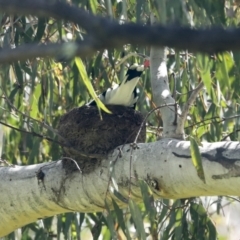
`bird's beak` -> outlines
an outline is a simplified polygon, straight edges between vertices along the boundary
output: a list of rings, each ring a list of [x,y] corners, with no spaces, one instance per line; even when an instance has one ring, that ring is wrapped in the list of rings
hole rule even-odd
[[[149,59],[145,59],[143,64],[144,66],[144,68],[146,68],[150,67],[150,60]]]
[[[144,59],[144,63],[143,64],[144,68],[146,68],[150,67],[150,57],[146,55],[139,53],[138,52],[138,56]]]

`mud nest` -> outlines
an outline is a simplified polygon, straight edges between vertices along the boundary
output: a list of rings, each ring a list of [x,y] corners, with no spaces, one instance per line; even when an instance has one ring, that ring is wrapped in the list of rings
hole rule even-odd
[[[76,163],[69,159],[70,158],[75,160],[83,173],[87,173],[94,170],[106,156],[110,151],[121,145],[134,142],[137,134],[143,121],[143,115],[139,112],[134,110],[134,109],[122,106],[110,106],[106,106],[113,114],[108,114],[102,111],[102,121],[100,118],[99,112],[96,106],[84,106],[79,108],[75,108],[61,117],[58,127],[59,134],[67,141],[63,144],[70,144],[71,147],[63,147],[63,156],[67,158],[63,158],[63,165],[66,170],[77,170]],[[141,131],[137,140],[137,142],[145,142],[146,136],[145,124]]]

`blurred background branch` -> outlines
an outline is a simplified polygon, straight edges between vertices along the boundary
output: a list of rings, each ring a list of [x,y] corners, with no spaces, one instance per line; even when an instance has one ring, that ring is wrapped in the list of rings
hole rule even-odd
[[[218,27],[193,29],[189,27],[184,27],[179,25],[173,24],[165,26],[161,25],[150,26],[139,23],[134,24],[130,23],[120,24],[114,20],[94,15],[93,14],[75,6],[59,1],[50,2],[37,0],[36,1],[24,0],[20,2],[16,0],[10,0],[8,1],[0,0],[0,11],[12,14],[29,14],[44,17],[52,17],[58,19],[64,19],[76,24],[88,33],[86,40],[76,42],[71,46],[75,46],[75,51],[72,51],[72,58],[76,55],[83,57],[93,55],[95,51],[100,50],[114,48],[118,48],[127,43],[131,44],[159,46],[164,46],[173,47],[177,49],[187,49],[194,52],[201,52],[212,53],[229,50],[240,50],[240,28],[229,28],[229,29]],[[21,46],[20,49],[5,49],[0,52],[0,63],[19,60],[24,60],[33,57],[51,57],[60,53],[64,52],[66,45],[62,44],[42,45],[29,44],[26,46]]]

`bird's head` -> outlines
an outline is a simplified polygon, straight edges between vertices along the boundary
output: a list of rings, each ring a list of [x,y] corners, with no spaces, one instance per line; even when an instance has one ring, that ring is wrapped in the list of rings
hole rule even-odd
[[[145,59],[143,64],[141,65],[139,65],[136,63],[133,64],[129,67],[126,75],[130,74],[131,76],[128,78],[135,78],[133,77],[138,76],[140,77],[143,71],[150,66],[150,62],[149,59]]]
[[[150,60],[147,58],[145,59],[143,64],[144,68],[146,68],[150,67]]]
[[[146,67],[147,69],[150,65],[150,60],[149,59],[145,59],[142,65],[139,65],[136,63],[133,64],[128,68],[132,70],[143,71]]]

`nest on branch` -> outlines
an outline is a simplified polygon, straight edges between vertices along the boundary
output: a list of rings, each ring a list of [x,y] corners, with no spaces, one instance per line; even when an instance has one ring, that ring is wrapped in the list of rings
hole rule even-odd
[[[59,134],[67,141],[60,140],[66,145],[67,143],[71,147],[63,147],[63,165],[66,170],[72,171],[77,170],[77,163],[83,173],[88,173],[94,170],[100,163],[101,159],[105,158],[110,151],[121,145],[134,142],[137,134],[140,129],[140,126],[144,119],[142,114],[129,107],[109,105],[107,107],[113,114],[109,114],[102,111],[102,121],[100,118],[99,112],[97,106],[84,106],[79,108],[75,108],[61,117],[58,127]],[[145,142],[146,136],[145,124],[141,131],[137,140],[137,142]],[[70,158],[75,160],[76,162],[72,161]]]

